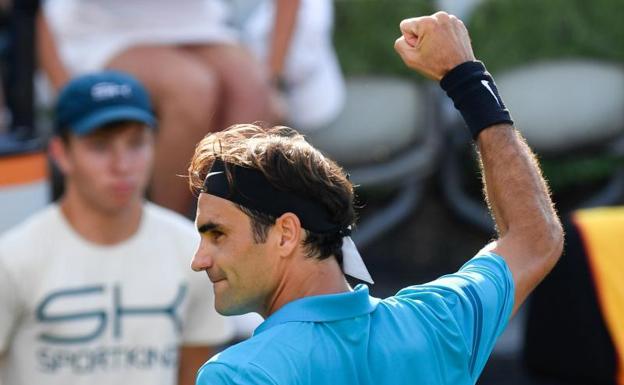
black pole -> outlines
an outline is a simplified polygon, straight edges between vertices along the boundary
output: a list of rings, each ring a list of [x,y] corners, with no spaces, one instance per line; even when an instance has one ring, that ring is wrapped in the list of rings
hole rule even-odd
[[[23,139],[31,139],[35,137],[36,133],[34,122],[34,89],[35,55],[35,19],[39,4],[39,0],[14,0],[9,20],[9,50],[7,72],[7,102],[12,114],[11,131],[17,136]]]

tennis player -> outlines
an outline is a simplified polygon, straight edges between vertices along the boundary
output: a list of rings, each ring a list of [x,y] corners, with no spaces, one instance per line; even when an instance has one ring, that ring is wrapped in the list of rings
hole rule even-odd
[[[197,147],[189,170],[191,186],[198,192],[197,228],[202,238],[192,263],[193,270],[206,272],[213,285],[217,312],[226,315],[257,312],[266,318],[249,339],[213,357],[199,370],[197,385],[232,384],[355,384],[360,385],[399,384],[475,384],[497,339],[518,307],[555,264],[562,250],[563,232],[536,160],[514,125],[490,74],[474,56],[466,28],[456,17],[440,12],[430,16],[403,20],[400,25],[402,35],[394,45],[407,66],[439,82],[458,108],[478,145],[487,200],[498,229],[498,238],[486,246],[457,271],[426,284],[410,286],[385,299],[370,297],[367,285],[349,286],[345,274],[371,284],[371,277],[349,236],[356,217],[353,201],[353,187],[342,168],[310,145],[294,130],[283,127],[264,129],[251,125],[239,125],[205,137]]]

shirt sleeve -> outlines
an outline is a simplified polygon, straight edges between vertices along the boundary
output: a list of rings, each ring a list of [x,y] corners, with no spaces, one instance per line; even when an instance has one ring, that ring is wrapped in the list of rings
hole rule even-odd
[[[10,342],[19,314],[19,303],[17,297],[17,287],[15,287],[13,278],[12,278],[4,265],[0,254],[0,355],[5,352],[10,344]]]
[[[396,297],[416,301],[427,309],[433,329],[439,338],[435,338],[436,352],[442,352],[443,365],[461,365],[469,371],[471,378],[476,381],[494,347],[496,341],[507,325],[513,308],[514,286],[512,275],[503,258],[495,254],[487,252],[478,255],[466,263],[457,273],[444,276],[427,284],[409,287],[398,292]]]
[[[196,382],[196,385],[277,385],[277,382],[266,372],[260,368],[252,364],[248,364],[243,368],[237,368],[221,362],[208,362],[199,370]]]
[[[186,310],[186,318],[184,324],[182,339],[182,345],[205,345],[212,346],[224,344],[234,337],[234,326],[227,316],[225,317],[217,313],[214,307],[214,293],[211,285],[205,274],[201,274],[197,272],[189,271],[188,273],[189,293],[188,291],[189,300]]]

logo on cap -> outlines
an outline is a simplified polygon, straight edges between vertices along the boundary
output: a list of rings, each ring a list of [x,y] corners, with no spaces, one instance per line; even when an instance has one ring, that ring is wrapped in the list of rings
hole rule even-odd
[[[102,82],[94,85],[91,90],[91,95],[94,100],[99,101],[120,97],[129,98],[132,96],[132,89],[130,85],[126,84],[119,84],[108,82]]]

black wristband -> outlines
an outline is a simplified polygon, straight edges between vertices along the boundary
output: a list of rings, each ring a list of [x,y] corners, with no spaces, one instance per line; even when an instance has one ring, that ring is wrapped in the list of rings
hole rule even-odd
[[[468,61],[457,66],[447,73],[440,82],[440,86],[445,90],[447,94],[453,101],[456,108],[462,115],[475,140],[482,130],[495,124],[504,123],[513,124],[513,121],[499,94],[495,83],[492,77],[487,71],[483,63],[479,61]]]

